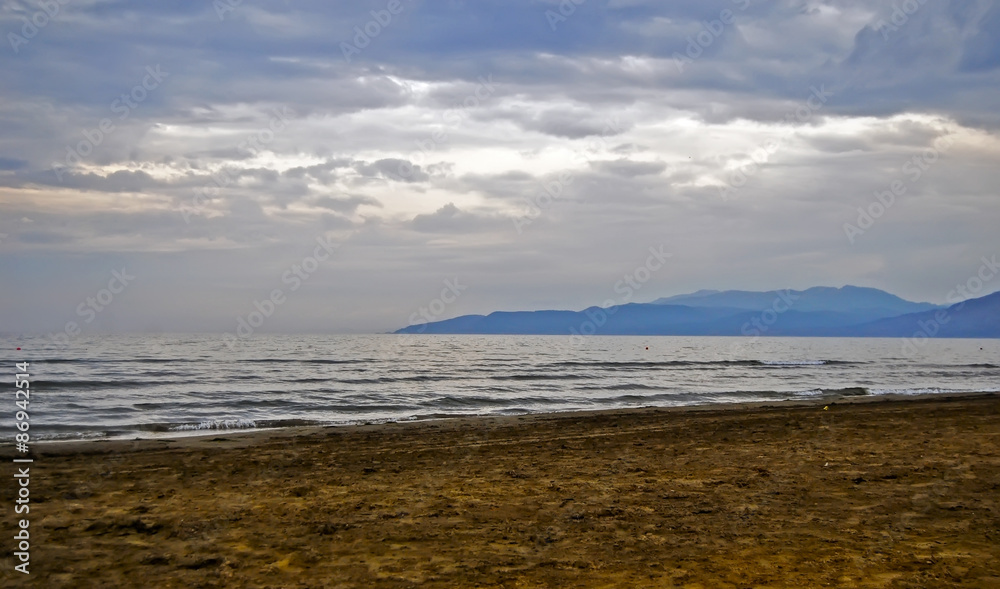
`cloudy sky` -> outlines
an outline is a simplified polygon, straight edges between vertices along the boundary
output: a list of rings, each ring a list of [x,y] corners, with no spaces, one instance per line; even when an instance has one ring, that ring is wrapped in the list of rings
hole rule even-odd
[[[258,331],[379,332],[402,327],[423,307],[439,318],[504,309],[580,308],[623,297],[614,285],[647,263],[651,249],[672,254],[631,297],[638,302],[703,288],[769,289],[851,284],[883,288],[910,299],[942,302],[955,285],[975,275],[983,257],[1000,255],[1000,6],[990,0],[775,0],[526,0],[192,1],[20,0],[0,5],[0,331],[58,332],[75,320],[83,331],[230,331],[274,293],[280,302]],[[980,294],[1000,289],[999,279]]]

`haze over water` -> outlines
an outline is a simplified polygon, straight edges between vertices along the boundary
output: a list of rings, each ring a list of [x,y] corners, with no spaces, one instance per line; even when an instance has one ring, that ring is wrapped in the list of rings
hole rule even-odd
[[[476,336],[367,335],[363,336],[262,335],[246,340],[233,351],[213,335],[112,335],[79,338],[67,347],[53,344],[48,338],[5,338],[8,362],[30,361],[32,439],[141,437],[308,424],[335,425],[467,415],[503,415],[648,406],[678,406],[725,402],[774,401],[815,397],[825,391],[862,387],[870,394],[1000,390],[1000,340],[929,340],[915,352],[904,353],[899,339],[668,337],[640,337]],[[9,357],[20,346],[22,357]]]

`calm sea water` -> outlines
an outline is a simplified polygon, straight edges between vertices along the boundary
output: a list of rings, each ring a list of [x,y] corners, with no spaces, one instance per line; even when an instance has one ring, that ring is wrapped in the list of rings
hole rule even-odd
[[[770,401],[813,397],[832,391],[860,386],[869,394],[1000,390],[1000,340],[931,340],[915,350],[904,350],[900,339],[664,337],[594,337],[579,339],[554,336],[257,336],[230,350],[218,335],[115,335],[78,338],[68,346],[55,345],[48,338],[2,337],[5,379],[13,390],[15,362],[30,361],[31,386],[30,409],[32,439],[176,436],[188,433],[311,424],[347,424],[466,415],[499,415],[648,406],[675,406],[725,402]],[[0,419],[4,439],[12,439],[15,408],[11,394],[7,415]]]

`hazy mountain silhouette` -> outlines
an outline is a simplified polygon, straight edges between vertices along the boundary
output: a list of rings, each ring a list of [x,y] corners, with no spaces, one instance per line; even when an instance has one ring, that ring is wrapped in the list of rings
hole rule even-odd
[[[881,337],[910,337],[921,332],[930,337],[1000,337],[1000,293],[945,308],[931,304],[911,302],[877,289],[847,286],[842,288],[818,287],[800,291],[700,291],[643,304],[635,303],[607,308],[593,307],[580,311],[548,310],[544,311],[496,312],[486,315],[469,315],[443,321],[414,325],[401,329],[397,333],[462,334],[613,335],[730,335]]]
[[[823,311],[841,312],[855,314],[867,314],[871,316],[888,317],[931,310],[939,307],[929,303],[913,303],[879,289],[852,286],[848,285],[841,288],[829,287],[815,287],[802,291],[791,290],[759,292],[730,290],[731,291],[700,291],[690,294],[658,299],[653,304],[669,304],[699,307],[725,307],[761,311],[772,306],[774,300],[784,293],[790,298],[795,297],[791,307],[802,312]]]
[[[884,337],[918,337],[922,334],[928,337],[950,337],[991,338],[1000,337],[1000,291],[980,298],[968,300],[943,309],[918,313],[906,314],[901,316],[883,319],[859,326],[852,330],[852,335]]]

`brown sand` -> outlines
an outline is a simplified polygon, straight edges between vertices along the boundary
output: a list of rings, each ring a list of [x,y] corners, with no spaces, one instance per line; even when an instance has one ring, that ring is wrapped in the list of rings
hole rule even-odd
[[[31,576],[12,572],[13,488],[10,474],[2,477],[4,557],[0,585],[50,587],[916,587],[1000,587],[1000,396],[977,395],[830,404],[829,409],[809,404],[687,410],[641,410],[496,419],[471,419],[162,441],[40,445],[31,472]]]

